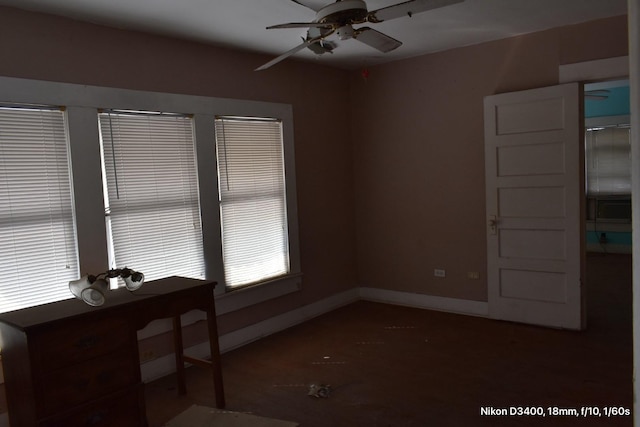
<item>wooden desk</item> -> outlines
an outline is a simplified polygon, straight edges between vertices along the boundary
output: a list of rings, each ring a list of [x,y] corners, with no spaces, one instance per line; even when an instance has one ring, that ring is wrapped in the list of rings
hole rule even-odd
[[[0,331],[2,342],[2,359],[11,427],[36,426],[100,426],[135,427],[147,425],[143,384],[141,380],[137,332],[154,319],[173,318],[179,392],[185,393],[184,360],[207,365],[212,369],[217,408],[225,406],[213,292],[216,282],[176,277],[170,277],[145,283],[139,290],[131,292],[123,288],[109,292],[104,306],[90,307],[77,298],[0,314]],[[183,356],[180,314],[199,308],[207,313],[211,361],[200,361]]]

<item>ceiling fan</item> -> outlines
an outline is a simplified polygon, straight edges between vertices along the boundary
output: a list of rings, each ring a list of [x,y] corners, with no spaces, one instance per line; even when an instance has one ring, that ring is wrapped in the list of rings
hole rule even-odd
[[[257,68],[256,71],[264,70],[307,47],[317,54],[333,51],[337,44],[324,39],[335,34],[341,40],[355,39],[380,51],[386,53],[399,47],[403,43],[367,26],[356,28],[352,26],[367,23],[374,24],[405,16],[411,17],[415,14],[461,2],[465,0],[413,0],[407,1],[372,11],[368,11],[366,2],[362,0],[340,0],[317,9],[304,4],[300,1],[290,0],[296,3],[316,11],[316,17],[312,22],[300,23],[296,22],[270,26],[266,29],[287,28],[308,28],[306,39],[299,45]]]
[[[610,94],[610,91],[605,89],[597,89],[595,90],[591,90],[585,91],[584,95],[585,99],[592,100],[600,101],[608,99]]]

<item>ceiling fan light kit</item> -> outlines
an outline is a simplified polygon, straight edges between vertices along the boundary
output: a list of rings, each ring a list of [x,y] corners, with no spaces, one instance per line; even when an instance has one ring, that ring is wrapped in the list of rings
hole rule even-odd
[[[369,12],[365,0],[338,0],[317,10],[313,9],[316,13],[316,17],[312,22],[300,23],[296,22],[271,26],[266,29],[299,28],[308,28],[306,39],[299,45],[261,66],[256,69],[257,71],[266,69],[307,47],[315,53],[320,54],[333,51],[335,44],[329,49],[323,47],[329,43],[324,40],[334,34],[342,41],[354,39],[385,53],[395,49],[402,45],[402,42],[369,27],[353,28],[353,26],[365,23],[374,24],[404,16],[411,17],[415,14],[461,2],[465,0],[413,0],[407,1]],[[298,1],[292,0],[294,3],[309,7]]]

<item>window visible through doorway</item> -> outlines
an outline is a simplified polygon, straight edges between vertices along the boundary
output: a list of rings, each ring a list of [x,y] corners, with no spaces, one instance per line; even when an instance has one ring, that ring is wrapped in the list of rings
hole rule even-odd
[[[631,253],[631,163],[629,87],[627,80],[621,81],[610,81],[585,85],[585,161],[587,208],[587,231],[586,238],[588,251],[627,253]]]

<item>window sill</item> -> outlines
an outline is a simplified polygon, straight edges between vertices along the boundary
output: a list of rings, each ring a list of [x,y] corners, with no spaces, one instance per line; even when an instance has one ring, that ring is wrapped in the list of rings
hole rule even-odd
[[[220,315],[228,313],[281,296],[298,291],[301,285],[302,277],[302,273],[297,273],[242,288],[234,289],[227,289],[225,294],[216,297],[216,314]]]

